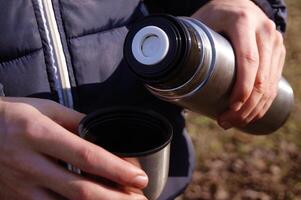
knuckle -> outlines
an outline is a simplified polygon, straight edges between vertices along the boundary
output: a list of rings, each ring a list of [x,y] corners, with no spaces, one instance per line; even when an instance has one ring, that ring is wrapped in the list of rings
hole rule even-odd
[[[236,119],[239,124],[245,124],[246,118],[247,117],[242,114],[241,114],[237,116]]]
[[[235,13],[238,20],[242,20],[246,21],[250,20],[249,13],[246,9],[240,9],[235,12]]]
[[[278,31],[276,31],[275,36],[275,44],[278,46],[285,46],[283,45],[284,41],[282,34]]]
[[[120,173],[116,173],[115,175],[114,173],[114,180],[115,178],[116,182],[121,183],[126,183],[130,180],[124,178],[125,175]]]
[[[77,154],[78,154],[78,163],[79,161],[78,165],[82,167],[84,171],[85,170],[90,171],[93,167],[93,162],[94,164],[95,156],[91,149],[85,148],[83,148],[79,150]]]
[[[278,94],[278,90],[276,89],[275,89],[271,91],[271,99],[272,101],[276,98]]]
[[[25,139],[32,141],[30,140],[34,140],[40,137],[43,132],[43,129],[39,122],[36,120],[25,120],[21,126],[22,126],[23,131],[22,132]]]
[[[263,118],[266,113],[266,110],[263,110],[259,112],[256,118],[256,120],[258,120],[262,118]]]
[[[252,113],[246,118],[245,122],[245,126],[250,123],[251,123],[254,118],[254,115]]]
[[[254,88],[258,93],[263,94],[265,93],[266,84],[267,76],[266,76],[262,74],[261,74],[257,76],[254,84]]]
[[[252,90],[251,87],[245,84],[240,90],[238,94],[238,99],[239,101],[244,103],[248,99],[250,95]]]
[[[247,51],[249,52],[244,53],[242,58],[244,62],[248,65],[249,65],[253,66],[258,67],[259,63],[259,57],[257,53],[251,51]]]
[[[271,93],[272,92],[268,91],[264,93],[262,97],[262,99],[265,103],[266,102],[271,98]]]
[[[114,177],[118,183],[122,183],[127,184],[131,182],[133,176],[126,171],[124,170],[119,170],[119,172],[114,174],[115,177]]]
[[[35,137],[36,130],[36,126],[33,122],[29,121],[26,120],[22,125],[23,131],[23,136],[27,139],[31,139]]]
[[[90,193],[87,188],[83,186],[79,186],[76,193],[77,193],[76,195],[76,199],[83,200],[92,200]]]
[[[267,87],[265,93],[263,95],[264,100],[266,100],[270,99],[273,94],[273,86],[272,88],[269,84],[268,86],[270,87]]]
[[[269,19],[265,21],[264,24],[263,24],[266,31],[271,34],[272,33],[275,31],[276,31],[276,24],[271,20]]]

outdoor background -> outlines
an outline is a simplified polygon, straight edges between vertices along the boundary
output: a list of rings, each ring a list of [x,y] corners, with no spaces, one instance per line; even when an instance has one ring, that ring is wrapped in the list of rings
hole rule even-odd
[[[187,125],[195,145],[197,160],[197,164],[192,183],[186,191],[183,200],[190,200],[283,200],[301,200],[301,0],[287,0],[289,15],[289,20],[288,29],[285,39],[287,50],[287,57],[284,75],[289,81],[293,87],[295,94],[295,106],[290,119],[283,128],[272,135],[264,136],[252,136],[244,134],[236,130],[232,130],[226,132],[217,126],[215,122],[205,117],[192,113],[188,113],[187,118]]]

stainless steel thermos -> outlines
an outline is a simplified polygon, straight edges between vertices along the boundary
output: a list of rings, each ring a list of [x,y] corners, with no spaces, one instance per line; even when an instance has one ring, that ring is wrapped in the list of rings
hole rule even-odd
[[[235,81],[235,55],[230,43],[225,38],[208,27],[196,19],[185,17],[175,17],[167,15],[153,15],[145,18],[141,21],[132,26],[127,36],[124,47],[124,56],[130,68],[146,86],[151,93],[163,100],[171,102],[214,119],[224,111],[228,109],[229,103],[229,99],[233,85]],[[294,99],[292,88],[283,77],[279,82],[278,87],[278,94],[272,105],[263,118],[249,124],[245,127],[240,129],[245,132],[259,135],[272,133],[282,126],[288,118],[291,111]]]

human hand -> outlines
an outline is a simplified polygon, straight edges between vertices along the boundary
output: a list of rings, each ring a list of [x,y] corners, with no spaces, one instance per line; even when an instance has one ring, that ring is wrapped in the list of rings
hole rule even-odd
[[[277,31],[274,22],[269,19],[260,8],[251,1],[247,0],[211,0],[191,17],[197,18],[217,32],[225,34],[230,40],[234,48],[236,56],[236,80],[230,98],[229,110],[219,116],[218,121],[219,125],[228,130],[231,126],[242,127],[263,117],[271,105],[277,94],[278,83],[281,77],[282,72],[285,59],[286,52],[281,33]]]
[[[60,160],[69,163],[85,172],[104,178],[117,183],[125,188],[130,187],[141,189],[147,185],[147,178],[144,172],[140,169],[97,146],[86,141],[75,135],[71,131],[75,132],[79,122],[84,115],[48,100],[24,98],[1,98],[0,103],[0,195],[0,199],[5,200],[57,200],[61,198],[65,198],[71,200],[103,200],[111,199],[121,200],[146,199],[144,196],[122,189],[123,187],[115,188],[106,185],[100,182],[96,182],[85,177],[74,174],[57,164],[56,160]]]

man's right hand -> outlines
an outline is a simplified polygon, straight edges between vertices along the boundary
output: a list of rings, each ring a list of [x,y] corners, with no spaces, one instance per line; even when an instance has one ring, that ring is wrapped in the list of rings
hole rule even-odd
[[[92,181],[86,178],[73,173],[57,164],[57,160],[63,161],[69,163],[85,172],[110,180],[123,186],[141,189],[147,185],[148,180],[146,174],[140,169],[97,146],[86,141],[74,134],[79,122],[84,115],[75,111],[62,106],[54,102],[47,100],[28,98],[8,98],[0,98],[0,200],[56,200],[62,197],[71,200],[108,200],[106,199],[127,200],[146,199],[144,196],[131,192],[116,188],[112,188],[102,183]]]

